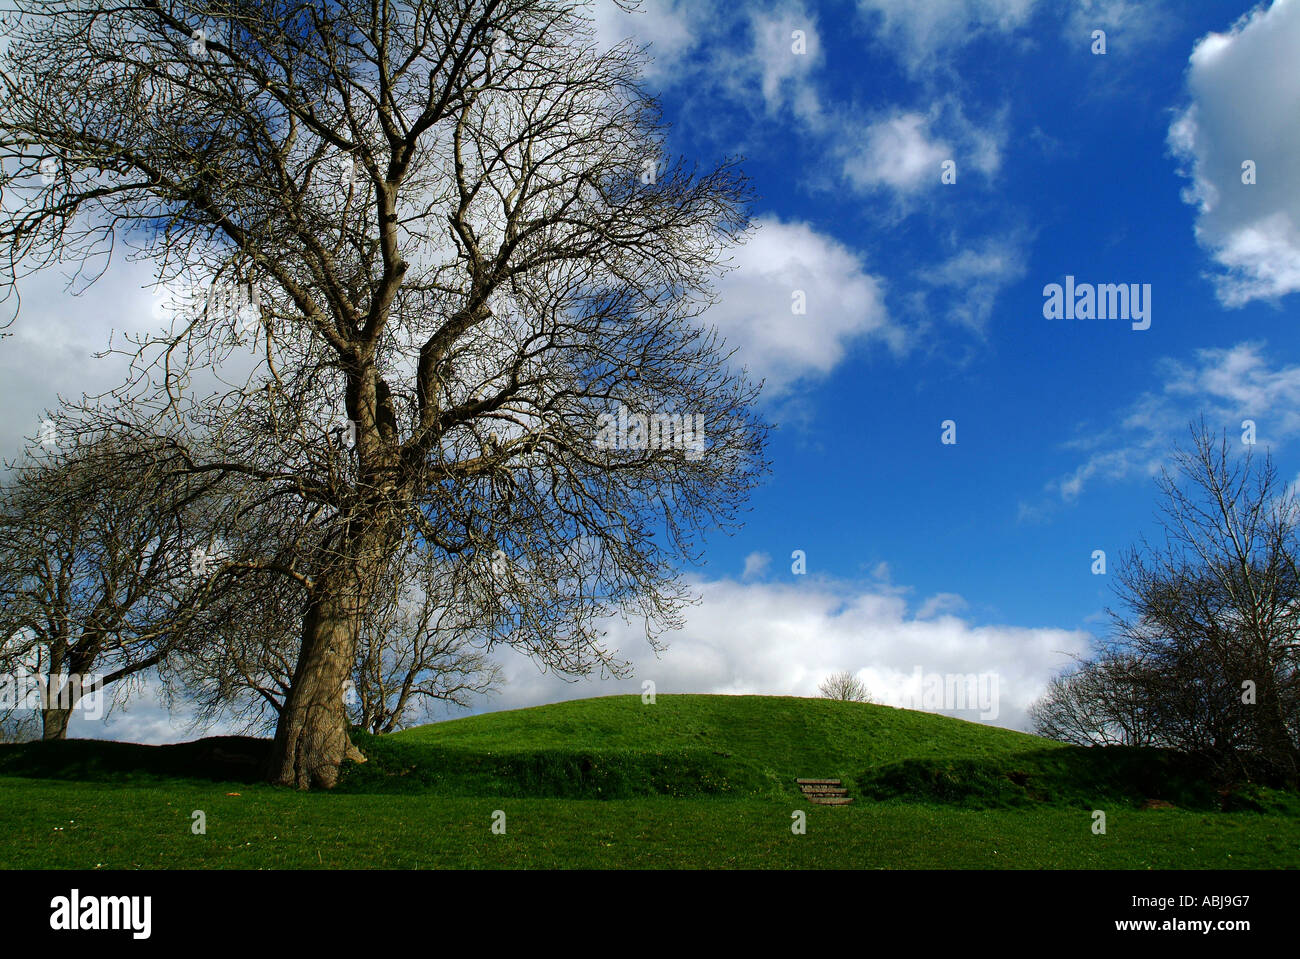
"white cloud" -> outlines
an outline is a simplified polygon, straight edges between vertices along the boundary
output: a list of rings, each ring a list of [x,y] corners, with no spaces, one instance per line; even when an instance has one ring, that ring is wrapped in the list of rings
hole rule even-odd
[[[818,696],[818,684],[829,674],[845,668],[862,678],[877,701],[898,705],[913,686],[916,667],[928,674],[996,674],[1000,700],[996,725],[1027,729],[1026,709],[1058,670],[1089,650],[1090,634],[1060,629],[976,625],[949,613],[964,606],[961,597],[944,593],[928,599],[914,615],[900,592],[888,586],[861,587],[835,581],[806,581],[799,583],[741,583],[724,579],[699,585],[703,602],[687,611],[685,629],[669,638],[670,648],[656,660],[633,630],[615,627],[608,638],[633,663],[634,675],[626,680],[585,680],[574,685],[541,673],[525,657],[511,654],[503,660],[509,682],[490,708],[515,708],[558,700],[640,691],[642,681],[653,680],[657,694],[692,693]]]
[[[975,41],[992,37],[1004,42],[1025,31],[1040,7],[1036,0],[857,0],[858,12],[886,46],[893,50],[901,65],[913,76],[946,73],[953,54]],[[1045,5],[1052,13],[1063,14],[1062,32],[1067,41],[1086,51],[1090,45],[1093,29],[1106,29],[1109,41],[1118,40],[1131,46],[1151,40],[1170,22],[1159,0],[1068,0]]]
[[[598,7],[595,15],[601,44],[608,45],[626,36],[651,44],[656,61],[649,74],[651,82],[688,88],[709,101],[725,101],[726,110],[713,109],[705,128],[724,141],[744,141],[767,133],[788,136],[791,119],[833,159],[832,175],[859,192],[890,191],[903,198],[939,181],[940,163],[951,158],[958,163],[959,177],[977,174],[989,179],[999,171],[1007,137],[1005,110],[973,121],[952,92],[930,91],[923,106],[896,106],[863,120],[859,108],[838,101],[823,81],[822,29],[816,11],[800,0],[781,0],[738,8],[654,0],[640,13],[620,13],[612,3]],[[952,30],[951,42],[968,39],[974,28],[1008,29],[1024,20],[1018,8],[1028,0],[1002,0],[959,5],[976,25]],[[903,4],[881,4],[886,34],[896,32],[940,42],[925,4]],[[804,53],[795,51],[795,32],[801,32]]]
[[[646,68],[646,78],[657,82],[672,78],[680,60],[698,45],[701,34],[702,21],[708,16],[712,5],[702,0],[643,0],[639,7],[627,11],[609,0],[595,5],[591,11],[598,44],[605,50],[624,40],[631,40],[638,46],[648,46],[649,63]]]
[[[1063,34],[1069,46],[1081,52],[1089,52],[1092,45],[1092,31],[1100,29],[1106,32],[1108,54],[1126,48],[1130,50],[1157,39],[1168,30],[1172,22],[1169,14],[1158,0],[1074,0],[1063,26]]]
[[[1177,444],[1187,445],[1189,424],[1203,414],[1210,430],[1227,430],[1230,438],[1240,435],[1243,419],[1255,420],[1259,447],[1274,447],[1300,435],[1300,364],[1271,366],[1262,343],[1244,342],[1230,348],[1198,350],[1192,362],[1166,360],[1159,364],[1160,388],[1143,393],[1117,415],[1118,427],[1089,431],[1088,437],[1065,445],[1086,454],[1079,466],[1048,484],[1048,491],[1062,502],[1074,502],[1092,482],[1100,480],[1115,482],[1138,476],[1154,476]],[[1022,506],[1022,517],[1041,513],[1041,507]]]
[[[1211,33],[1199,41],[1191,54],[1187,82],[1191,101],[1170,126],[1169,142],[1191,183],[1184,191],[1184,200],[1198,207],[1196,237],[1224,270],[1214,276],[1220,301],[1233,308],[1255,299],[1272,299],[1300,290],[1300,125],[1297,121],[1297,106],[1300,102],[1300,73],[1294,64],[1300,47],[1300,0],[1277,0],[1240,19],[1226,34]],[[1254,162],[1257,184],[1243,184],[1243,162]]]
[[[770,567],[771,556],[763,552],[752,552],[745,557],[742,578],[748,580],[762,575]]]
[[[813,81],[817,68],[821,66],[821,50],[816,18],[801,4],[787,4],[767,11],[750,10],[750,28],[753,39],[753,62],[768,113],[775,113],[788,106],[795,114],[811,124],[820,122],[822,110],[819,97]],[[803,52],[795,52],[795,31],[802,33]]]
[[[917,620],[926,620],[943,613],[958,612],[966,608],[967,604],[964,598],[957,594],[949,593],[938,593],[925,601],[917,611],[916,616]]]
[[[948,320],[978,333],[984,332],[998,297],[1005,288],[1021,279],[1027,273],[1026,238],[1020,231],[1007,234],[985,237],[966,247],[921,274],[922,280],[932,288],[945,294],[945,312]],[[920,301],[926,313],[932,312],[924,294]]]
[[[918,113],[900,113],[871,124],[863,131],[862,151],[844,159],[844,172],[850,183],[863,191],[885,185],[901,191],[913,191],[924,184],[938,183],[942,161],[952,158],[953,152],[949,143],[931,137],[928,118]]]
[[[1246,342],[1227,349],[1207,349],[1198,351],[1196,364],[1169,362],[1165,364],[1165,391],[1172,406],[1175,401],[1206,405],[1220,417],[1239,421],[1240,416],[1259,420],[1261,441],[1273,440],[1278,441],[1300,434],[1300,365],[1272,365],[1266,355],[1266,345],[1256,342]],[[1144,415],[1131,420],[1145,426],[1150,421]]]
[[[864,124],[844,115],[838,123],[835,150],[841,160],[843,176],[852,187],[863,193],[888,188],[903,197],[927,188],[938,191],[943,188],[941,177],[945,161],[954,160],[958,183],[974,172],[989,180],[999,171],[1007,133],[1005,109],[982,124],[971,121],[958,100],[949,96],[936,100],[927,111],[899,110],[876,117]]]
[[[766,397],[772,398],[788,390],[798,380],[825,376],[842,360],[851,343],[881,341],[898,355],[908,347],[904,330],[892,322],[884,306],[882,285],[879,278],[867,272],[860,258],[846,246],[805,224],[766,217],[757,219],[757,231],[734,255],[735,269],[719,281],[720,300],[704,318],[717,326],[729,346],[737,349],[736,361],[747,366],[753,376],[767,379]],[[806,315],[796,315],[791,311],[796,290],[806,295]]]
[[[30,438],[38,436],[45,409],[56,410],[64,399],[75,408],[79,403],[113,405],[109,392],[123,389],[129,381],[158,383],[156,339],[170,328],[186,307],[187,293],[179,284],[156,285],[155,265],[145,260],[119,259],[87,288],[84,278],[70,288],[61,271],[51,268],[21,279],[22,309],[0,349],[0,399],[6,414],[0,421],[0,459],[17,459]],[[190,372],[187,390],[191,396],[207,396],[240,381],[262,362],[256,350],[247,346],[227,352],[218,366],[197,360]],[[155,341],[142,355],[136,355],[141,346],[131,338]]]
[[[66,279],[54,268],[21,280],[22,311],[8,332],[13,334],[0,345],[0,401],[6,414],[0,420],[0,458],[15,458],[24,446],[24,438],[36,435],[44,410],[57,407],[60,396],[77,401],[84,394],[93,396],[122,385],[129,368],[124,356],[97,358],[93,354],[106,350],[112,336],[117,347],[125,347],[120,334],[156,330],[161,324],[153,317],[153,300],[146,286],[153,278],[146,265],[119,261],[84,294],[76,297],[65,289]]]
[[[731,134],[749,135],[742,124],[730,127],[737,120],[775,120],[788,111],[808,127],[827,128],[815,79],[823,63],[817,17],[801,2],[790,0],[730,7],[699,0],[652,0],[641,13],[620,13],[612,3],[599,6],[596,14],[599,42],[605,47],[628,35],[638,43],[649,43],[655,60],[645,75],[652,83],[689,88],[697,94],[707,91],[709,100],[727,100],[727,110],[712,112],[713,124],[728,120]],[[707,41],[707,55],[691,60]],[[801,32],[797,51],[795,33]]]
[[[952,53],[977,37],[992,34],[1009,34],[1028,23],[1036,0],[858,0],[858,9],[869,25],[875,26],[882,42],[894,51],[901,64],[912,74],[935,70]]]

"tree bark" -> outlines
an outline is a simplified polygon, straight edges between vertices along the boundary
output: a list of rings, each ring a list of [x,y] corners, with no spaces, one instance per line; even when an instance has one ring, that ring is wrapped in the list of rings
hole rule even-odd
[[[365,763],[365,757],[350,741],[345,699],[346,687],[355,666],[361,616],[375,594],[378,574],[392,539],[374,527],[369,533],[359,535],[329,575],[322,576],[315,585],[304,616],[301,646],[289,694],[280,713],[268,769],[268,781],[300,789],[331,788],[337,784],[345,759]]]
[[[51,708],[42,708],[41,712],[42,720],[42,739],[45,741],[66,739],[68,725],[72,710],[68,708],[57,707]]]
[[[41,698],[42,741],[65,740],[72,712],[80,698],[80,679],[76,673],[64,681],[60,670],[56,666],[42,683]],[[80,663],[75,663],[73,669],[79,668]],[[59,663],[63,663],[63,658],[59,657]]]
[[[280,715],[270,762],[269,781],[306,790],[315,787],[331,788],[337,783],[344,760],[366,761],[349,739],[344,695],[354,664],[357,642],[356,621],[338,595],[328,595],[311,603],[304,619],[302,643],[290,692]]]

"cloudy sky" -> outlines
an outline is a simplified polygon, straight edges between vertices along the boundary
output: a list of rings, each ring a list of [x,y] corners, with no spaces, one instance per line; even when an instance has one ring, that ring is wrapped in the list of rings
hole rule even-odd
[[[1237,435],[1248,418],[1286,476],[1300,475],[1300,74],[1300,0],[845,0],[820,3],[645,0],[641,12],[625,14],[605,0],[595,8],[601,39],[648,42],[655,61],[645,81],[662,96],[675,151],[706,161],[740,153],[758,192],[757,230],[721,283],[722,300],[709,317],[765,387],[762,412],[775,424],[770,481],[754,495],[744,530],[711,541],[704,565],[689,572],[702,600],[658,659],[615,624],[610,635],[636,669],[630,680],[563,682],[509,652],[500,655],[509,683],[475,709],[498,709],[639,689],[649,679],[659,692],[810,694],[831,670],[857,671],[881,702],[901,703],[921,672],[997,675],[1000,725],[1025,728],[1025,709],[1052,675],[1102,635],[1111,582],[1092,571],[1094,549],[1113,557],[1153,526],[1154,473],[1195,416]],[[24,318],[0,345],[1,441],[11,456],[57,397],[97,391],[121,376],[112,361],[92,361],[110,335],[155,323],[144,267],[120,263],[89,295],[72,296],[63,277],[49,273],[24,284]],[[1082,283],[1149,285],[1149,329],[1122,319],[1045,319],[1045,286]],[[190,736],[184,721],[145,701],[105,725],[76,720],[71,733],[161,742]],[[946,420],[954,421],[956,443],[941,443]],[[791,312],[799,292],[807,313]]]

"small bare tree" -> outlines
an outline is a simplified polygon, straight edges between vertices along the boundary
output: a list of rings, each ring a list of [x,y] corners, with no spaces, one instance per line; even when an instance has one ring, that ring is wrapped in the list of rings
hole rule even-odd
[[[274,729],[291,685],[298,638],[297,621],[306,591],[291,577],[256,570],[232,583],[192,621],[191,630],[201,637],[159,665],[162,699],[170,707],[190,710],[193,728],[204,731],[220,721],[231,721],[246,734],[263,734]]]
[[[212,490],[205,480],[176,473],[166,441],[109,432],[94,438],[82,437],[48,455],[38,455],[10,465],[9,479],[0,489],[0,653],[0,673],[36,680],[44,739],[64,739],[69,719],[84,695],[123,692],[129,680],[158,663],[184,638],[187,619],[208,594],[217,570],[199,569],[210,559],[211,541],[202,531],[203,502]]]
[[[1248,446],[1244,456],[1229,455],[1227,436],[1215,438],[1202,423],[1192,430],[1191,448],[1177,451],[1174,465],[1182,482],[1168,474],[1162,475],[1164,548],[1132,551],[1120,577],[1121,592],[1136,615],[1116,618],[1120,642],[1179,682],[1171,703],[1199,701],[1196,726],[1222,731],[1218,742],[1207,744],[1221,755],[1251,754],[1289,783],[1300,784],[1300,504],[1293,489],[1279,480],[1271,459],[1256,460]]]
[[[871,697],[865,684],[850,671],[844,670],[829,675],[819,686],[819,691],[824,698],[845,701],[867,703],[871,702]]]
[[[489,624],[484,608],[455,596],[456,574],[430,561],[428,556],[412,550],[398,575],[394,576],[391,598],[363,628],[360,653],[354,675],[356,702],[351,710],[356,722],[374,734],[394,732],[429,714],[430,707],[440,702],[467,709],[474,696],[490,694],[504,681],[500,670],[481,650],[489,634]]]
[[[0,703],[0,744],[22,743],[41,738],[42,731],[37,711],[23,708],[19,705],[10,706]]]
[[[1144,695],[1151,685],[1151,678],[1143,675],[1141,663],[1132,654],[1110,653],[1077,664],[1073,670],[1053,678],[1044,694],[1031,705],[1028,711],[1035,732],[1041,736],[1081,746],[1102,745],[1154,745],[1159,743],[1156,718]]]

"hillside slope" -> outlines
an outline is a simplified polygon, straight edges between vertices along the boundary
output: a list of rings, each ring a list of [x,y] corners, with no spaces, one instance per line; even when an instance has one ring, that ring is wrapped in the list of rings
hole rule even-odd
[[[1065,748],[1026,734],[945,717],[875,705],[790,697],[699,695],[662,695],[651,705],[634,695],[585,699],[463,718],[418,727],[383,739],[367,738],[361,745],[374,762],[350,770],[343,788],[367,791],[379,788],[423,789],[459,794],[497,790],[505,794],[605,798],[645,795],[787,796],[794,793],[796,777],[832,777],[856,782],[865,771],[906,760],[998,762],[1028,751]]]
[[[641,797],[701,797],[799,800],[796,777],[831,777],[843,780],[859,804],[913,802],[983,808],[1047,805],[1094,809],[1104,802],[1136,807],[1155,800],[1190,809],[1249,809],[1297,813],[1297,796],[1253,788],[1216,790],[1188,757],[1162,750],[1072,747],[1001,728],[892,707],[789,697],[692,695],[662,695],[651,705],[634,695],[586,699],[439,722],[383,737],[352,733],[369,762],[348,765],[336,792],[527,798],[622,799]],[[268,741],[227,737],[160,747],[82,740],[0,747],[0,776],[126,783],[190,780],[257,782]]]
[[[698,750],[741,757],[770,771],[777,777],[854,775],[864,767],[906,759],[995,757],[1037,748],[1056,748],[1059,744],[1026,734],[942,716],[876,705],[794,697],[703,695],[662,695],[651,705],[634,695],[592,698],[468,717],[418,727],[396,734],[395,739],[454,749],[525,751],[561,748],[579,751],[639,751]]]
[[[1228,793],[1213,789],[1190,758],[1158,749],[1090,749],[1070,746],[1018,732],[933,714],[876,705],[790,697],[695,695],[665,695],[648,705],[635,695],[584,699],[435,723],[362,744],[373,762],[350,770],[344,787],[360,791],[421,789],[454,794],[612,798],[647,795],[797,798],[796,777],[829,777],[843,779],[860,802],[903,801],[985,808],[1048,804],[1093,809],[1102,801],[1135,806],[1154,800],[1196,809],[1295,807],[1294,797],[1249,788]]]

